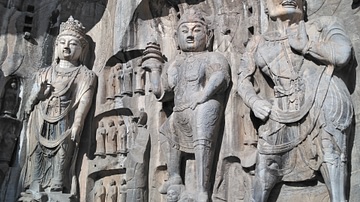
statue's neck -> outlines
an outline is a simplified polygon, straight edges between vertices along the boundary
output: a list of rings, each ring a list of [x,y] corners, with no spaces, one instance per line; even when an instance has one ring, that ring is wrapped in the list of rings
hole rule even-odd
[[[281,17],[274,19],[269,19],[269,22],[268,31],[271,32],[275,31],[280,33],[282,36],[286,36],[287,35],[286,32],[287,32],[286,30],[292,25],[297,25],[302,19],[302,17],[294,16],[290,18],[287,18],[286,20],[279,18]]]
[[[66,69],[78,67],[79,65],[79,61],[72,61],[64,60],[60,60],[58,64],[58,68],[62,69]]]

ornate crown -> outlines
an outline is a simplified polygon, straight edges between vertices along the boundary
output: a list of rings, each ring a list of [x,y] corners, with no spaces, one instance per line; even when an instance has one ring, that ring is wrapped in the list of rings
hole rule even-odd
[[[181,15],[179,22],[178,20],[178,26],[177,26],[178,28],[181,24],[191,22],[197,22],[202,24],[206,26],[207,24],[204,17],[203,16],[201,12],[195,9],[191,8],[187,10]]]
[[[71,16],[70,16],[67,21],[60,24],[60,32],[58,36],[59,37],[65,35],[70,35],[74,36],[78,38],[82,41],[85,40],[86,42],[85,36],[86,36],[85,32],[85,28],[81,22],[77,20],[76,20]]]

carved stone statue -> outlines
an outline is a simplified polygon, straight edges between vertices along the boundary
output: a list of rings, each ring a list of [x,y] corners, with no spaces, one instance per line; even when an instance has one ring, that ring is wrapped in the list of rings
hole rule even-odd
[[[275,184],[280,181],[294,182],[314,179],[316,171],[320,171],[330,194],[331,201],[346,201],[345,189],[347,172],[347,145],[353,114],[353,107],[348,89],[342,80],[338,77],[338,73],[348,68],[352,53],[352,45],[341,23],[337,18],[326,16],[308,22],[304,21],[305,0],[266,0],[267,4],[269,20],[269,30],[261,36],[256,36],[247,44],[247,50],[243,56],[238,78],[238,91],[245,103],[259,120],[257,124],[258,141],[257,146],[258,151],[252,200],[258,202],[267,201],[270,193]]]
[[[117,82],[116,79],[116,68],[112,67],[108,76],[106,79],[106,100],[109,101],[114,100],[115,92],[116,88],[115,86]]]
[[[156,97],[164,102],[172,92],[175,106],[172,113],[160,129],[163,153],[167,155],[167,170],[169,174],[169,179],[165,182],[160,190],[163,194],[167,193],[170,186],[183,183],[180,175],[181,171],[180,163],[182,152],[195,153],[196,171],[196,190],[191,190],[196,192],[197,201],[208,201],[210,198],[209,194],[210,188],[210,177],[212,173],[213,162],[217,139],[220,132],[220,126],[223,116],[225,93],[230,81],[229,70],[229,65],[225,57],[221,54],[207,51],[211,34],[204,19],[199,12],[189,9],[183,14],[178,22],[177,33],[178,44],[181,50],[174,60],[168,63],[166,67],[162,70],[162,65],[161,54],[154,44],[150,43],[145,53],[142,66],[150,72],[150,81],[152,84],[152,90]]]
[[[124,155],[127,153],[127,129],[125,123],[123,119],[121,119],[118,121],[117,128],[118,133],[117,138],[117,153],[121,153],[119,154]]]
[[[101,121],[99,122],[99,126],[96,132],[96,150],[95,155],[101,156],[105,155],[105,139],[107,136],[107,132],[105,126],[104,128],[104,123],[105,122]]]
[[[100,180],[99,184],[96,186],[94,194],[94,202],[105,202],[106,192],[104,185],[103,187],[103,182],[104,181]]]
[[[113,120],[110,120],[108,123],[108,128],[106,150],[106,154],[110,154],[111,155],[116,154],[117,146],[117,137],[118,133],[117,129]]]
[[[106,202],[117,202],[118,190],[117,185],[116,187],[116,183],[114,179],[113,178],[110,182],[110,183],[107,189],[106,198]]]
[[[26,106],[26,112],[30,115],[28,120],[27,133],[27,137],[28,141],[27,146],[27,162],[25,174],[25,188],[30,192],[35,193],[46,191],[46,193],[55,192],[70,193],[68,194],[76,195],[77,180],[75,174],[75,166],[77,155],[78,146],[85,119],[90,108],[96,82],[96,77],[93,72],[83,65],[86,54],[88,43],[85,37],[84,28],[80,22],[70,17],[67,22],[61,24],[60,29],[60,35],[56,38],[55,49],[55,60],[54,65],[40,70],[36,75],[35,81],[31,95]]]

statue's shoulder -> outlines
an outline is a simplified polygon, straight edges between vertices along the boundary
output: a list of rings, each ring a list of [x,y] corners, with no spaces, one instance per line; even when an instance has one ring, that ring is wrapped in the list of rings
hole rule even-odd
[[[86,67],[86,66],[83,65],[81,66],[80,67],[79,73],[83,75],[87,78],[90,79],[94,79],[96,78],[96,74],[91,70]]]
[[[225,67],[229,66],[229,63],[227,59],[222,53],[216,52],[208,52],[204,55],[206,60],[209,60],[210,63],[216,63],[220,64]]]
[[[306,23],[307,27],[315,27],[318,32],[325,32],[336,29],[340,30],[344,30],[344,22],[339,18],[335,16],[321,16],[317,18],[309,21]]]

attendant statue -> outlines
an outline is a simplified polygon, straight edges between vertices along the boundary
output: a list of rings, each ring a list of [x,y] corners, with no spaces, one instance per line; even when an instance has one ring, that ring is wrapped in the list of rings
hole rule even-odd
[[[93,98],[94,89],[96,85],[96,77],[93,72],[83,65],[88,47],[88,43],[85,37],[84,28],[80,22],[70,17],[67,22],[60,24],[60,33],[56,39],[55,48],[55,61],[53,65],[47,68],[40,69],[37,73],[31,95],[26,106],[26,112],[29,116],[27,128],[27,162],[24,173],[25,175],[25,188],[31,192],[58,192],[76,194],[77,180],[75,174],[75,166],[77,155],[77,150],[85,120]]]
[[[152,91],[160,101],[168,101],[167,98],[172,98],[175,106],[172,113],[165,122],[160,129],[161,137],[161,146],[165,155],[167,156],[167,170],[170,178],[165,182],[160,190],[161,193],[166,194],[170,185],[176,185],[183,184],[181,175],[182,171],[181,162],[181,155],[183,152],[195,154],[196,174],[196,195],[197,201],[209,201],[210,197],[210,178],[212,175],[212,169],[214,161],[214,151],[216,150],[218,137],[222,131],[220,130],[223,117],[226,95],[225,93],[230,81],[229,66],[228,62],[224,56],[218,53],[207,51],[212,33],[208,28],[207,24],[199,12],[191,9],[183,14],[178,22],[176,35],[181,52],[163,68],[161,53],[158,46],[154,43],[149,43],[143,58],[143,68],[150,72],[150,81],[152,85]]]
[[[263,202],[267,201],[270,193],[275,184],[280,181],[292,182],[314,179],[316,171],[320,171],[327,187],[332,202],[346,201],[347,151],[347,147],[353,116],[353,106],[347,86],[339,76],[340,72],[347,71],[350,67],[349,62],[352,57],[352,46],[341,22],[337,18],[329,16],[316,18],[312,21],[304,22],[304,12],[305,0],[267,0],[269,23],[268,31],[260,36],[256,36],[248,43],[246,52],[244,53],[238,77],[238,91],[245,103],[258,119],[256,125],[258,125],[257,159],[255,171],[255,180],[253,188],[252,201]]]
[[[120,180],[119,193],[119,200],[117,201],[122,202],[126,202],[127,194],[127,185],[126,180],[127,179],[123,178]]]
[[[96,148],[95,155],[100,156],[106,155],[105,154],[105,139],[107,136],[107,132],[105,126],[104,128],[104,123],[105,122],[101,121],[99,122],[99,126],[96,132]]]

